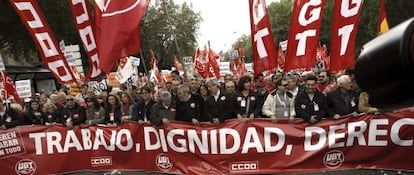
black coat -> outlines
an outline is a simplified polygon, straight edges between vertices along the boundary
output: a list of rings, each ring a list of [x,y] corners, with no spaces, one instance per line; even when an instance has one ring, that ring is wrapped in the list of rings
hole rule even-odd
[[[86,120],[86,111],[85,107],[78,105],[80,104],[74,104],[76,105],[72,108],[70,108],[67,106],[64,107],[60,116],[60,122],[64,125],[68,118],[71,118],[72,124],[73,126],[78,125],[85,122]]]
[[[38,125],[44,125],[46,121],[46,117],[44,113],[42,111],[38,110],[28,110],[25,114],[25,124],[29,124],[29,125],[33,124]]]
[[[329,116],[332,116],[331,117],[336,114],[343,115],[352,114],[350,113],[357,112],[358,108],[358,94],[350,90],[347,90],[345,94],[342,92],[340,88],[337,88],[327,94],[327,103],[329,111]]]
[[[163,102],[158,102],[152,106],[152,109],[150,119],[151,123],[158,126],[162,124],[162,119],[165,118],[171,121],[174,121],[176,116],[176,108],[174,104],[172,104],[166,109],[162,103]]]
[[[315,115],[317,116],[317,120],[328,117],[328,112],[326,96],[322,93],[318,91],[316,92],[315,93],[313,98],[311,101],[310,99],[305,91],[298,93],[298,94],[295,101],[295,107],[296,117],[301,118],[302,118],[306,121],[309,122],[311,116]],[[316,103],[319,109],[316,112],[314,108]]]
[[[212,94],[207,99],[204,106],[205,113],[206,115],[209,119],[212,122],[213,118],[217,118],[221,121],[219,122],[224,122],[225,120],[233,118],[234,103],[233,100],[230,95],[222,93],[222,91],[221,91],[217,100],[217,102]]]
[[[155,103],[156,102],[151,99],[147,104],[146,105],[144,101],[140,101],[133,106],[132,111],[132,120],[137,121],[141,120],[144,121],[145,115],[148,121],[151,114],[151,109],[152,107]]]
[[[233,117],[237,117],[237,114],[239,114],[245,117],[247,117],[251,114],[253,113],[256,118],[259,117],[261,110],[261,102],[254,92],[250,91],[248,95],[246,97],[241,94],[243,93],[238,93],[235,95],[234,104],[235,102],[235,107],[234,112],[235,110],[235,116]],[[245,109],[248,107],[248,110]],[[247,114],[246,112],[247,110]]]
[[[189,100],[185,102],[183,102],[179,100],[176,101],[176,109],[177,107],[176,120],[179,121],[189,122],[191,123],[193,118],[194,118],[201,122],[204,121],[209,121],[209,119],[203,115],[204,100],[199,95],[193,94],[192,94]]]
[[[112,109],[105,109],[105,123],[108,124],[120,124],[122,120],[121,121],[122,115],[121,107],[120,106],[116,106]],[[114,115],[113,121],[111,121],[111,115]]]
[[[0,125],[5,125],[5,126],[7,129],[15,127],[20,125],[24,122],[24,118],[22,113],[13,109],[8,109],[3,116],[0,116]]]

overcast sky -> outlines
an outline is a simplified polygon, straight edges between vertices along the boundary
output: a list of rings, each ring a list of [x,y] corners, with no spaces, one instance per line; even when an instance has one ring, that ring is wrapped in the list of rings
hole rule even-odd
[[[231,48],[232,43],[238,38],[244,34],[250,34],[249,0],[175,0],[175,4],[181,4],[184,2],[191,3],[195,12],[200,12],[203,19],[200,25],[199,33],[197,41],[200,47],[204,47],[208,40],[210,40],[211,48],[218,52],[221,50],[226,51]],[[266,0],[267,4],[279,0]]]

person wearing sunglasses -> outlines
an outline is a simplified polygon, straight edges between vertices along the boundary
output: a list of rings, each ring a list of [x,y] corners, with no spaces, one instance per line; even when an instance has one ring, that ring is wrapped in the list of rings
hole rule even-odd
[[[74,96],[70,95],[67,95],[66,98],[66,104],[63,108],[61,116],[60,114],[61,119],[60,121],[68,128],[70,129],[77,125],[84,123],[86,119],[86,112],[85,107],[79,105]]]
[[[262,110],[263,115],[269,117],[274,122],[275,122],[277,118],[283,118],[291,120],[293,120],[295,115],[293,95],[291,93],[287,93],[287,91],[288,81],[284,78],[276,80],[275,85],[276,89],[269,94],[266,99],[263,105]]]

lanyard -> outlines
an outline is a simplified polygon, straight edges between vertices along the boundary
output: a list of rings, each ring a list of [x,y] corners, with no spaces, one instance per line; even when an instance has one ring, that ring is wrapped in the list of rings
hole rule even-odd
[[[286,97],[286,93],[284,93],[284,101],[281,100],[278,93],[276,93],[276,98],[281,105],[285,108],[286,108],[286,104],[287,98]]]

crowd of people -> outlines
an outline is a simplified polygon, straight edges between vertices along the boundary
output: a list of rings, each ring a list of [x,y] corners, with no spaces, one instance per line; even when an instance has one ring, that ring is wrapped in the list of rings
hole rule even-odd
[[[298,73],[294,72],[285,73],[279,72],[266,76],[260,75],[255,77],[250,72],[239,78],[230,74],[224,76],[223,81],[212,79],[204,80],[196,78],[185,80],[176,71],[172,72],[172,80],[165,83],[157,83],[137,81],[134,86],[122,86],[118,88],[111,88],[98,94],[86,84],[80,86],[81,93],[77,95],[69,95],[65,89],[50,94],[40,93],[22,105],[15,103],[7,105],[0,105],[0,129],[6,129],[22,125],[63,125],[69,128],[82,124],[96,125],[100,124],[116,126],[124,122],[149,123],[155,125],[166,125],[173,121],[180,121],[198,125],[202,122],[210,122],[219,125],[229,119],[236,119],[240,121],[249,120],[256,118],[268,118],[274,122],[280,119],[286,119],[291,121],[295,118],[300,118],[310,123],[315,123],[324,118],[331,118],[336,119],[348,116],[357,116],[362,113],[374,113],[380,110],[369,105],[369,97],[367,93],[361,92],[353,78],[352,71],[346,71],[340,74],[331,74],[327,69],[316,72],[312,71]]]

